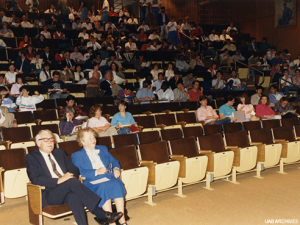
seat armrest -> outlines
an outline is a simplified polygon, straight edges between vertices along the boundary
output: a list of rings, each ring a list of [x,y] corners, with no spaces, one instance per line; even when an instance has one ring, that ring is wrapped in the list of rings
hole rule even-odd
[[[138,125],[139,132],[142,132],[143,126]]]
[[[103,116],[108,120],[109,120],[110,114],[104,114]]]
[[[0,167],[0,192],[4,192],[3,181],[2,176],[2,172],[3,172],[6,170],[2,167]]]
[[[160,130],[164,130],[165,125],[163,124],[160,124],[156,125],[156,127],[162,129]]]
[[[155,185],[155,169],[156,163],[155,163],[152,161],[141,160],[140,163],[142,166],[146,166],[149,170],[148,179],[148,185]]]
[[[148,116],[151,116],[149,115],[153,112],[149,111],[144,112],[142,113],[145,114]]]
[[[182,109],[180,110],[183,111],[185,113],[186,113],[190,110],[187,108]]]
[[[300,140],[300,137],[295,137],[296,140]]]
[[[261,142],[250,142],[250,145],[260,145],[264,143]]]
[[[7,141],[2,141],[2,145],[4,145],[6,149],[10,149],[10,145],[13,143],[9,140],[5,140]]]
[[[27,183],[28,201],[28,205],[34,214],[38,215],[42,215],[42,190],[46,188],[45,187],[36,185],[29,183]]]
[[[178,177],[183,178],[187,177],[186,176],[186,158],[188,158],[183,155],[170,155],[171,159],[174,161],[179,161],[180,165]]]
[[[237,146],[225,146],[224,145],[225,149],[229,149],[240,148]]]
[[[40,125],[42,121],[41,119],[37,119],[33,121],[37,124],[35,125]]]
[[[168,114],[170,114],[171,110],[164,110],[161,112]]]
[[[283,139],[273,139],[274,144],[275,143],[279,143],[284,142],[284,143],[289,142],[287,140]]]
[[[214,152],[211,150],[200,150],[198,151],[200,155],[204,155],[208,157],[208,162],[206,171],[209,172],[214,172]]]
[[[186,123],[185,121],[181,121],[179,122],[176,123],[180,125],[183,127],[185,127]]]

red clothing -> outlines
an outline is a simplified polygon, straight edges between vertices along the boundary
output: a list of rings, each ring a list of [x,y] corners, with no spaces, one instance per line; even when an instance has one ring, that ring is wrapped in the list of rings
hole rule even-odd
[[[34,58],[35,52],[29,53],[30,52],[26,53],[26,58],[28,58],[31,62],[33,58]]]
[[[190,97],[190,101],[199,101],[199,99],[201,95],[201,90],[198,89],[195,93],[192,87],[188,92],[188,93]]]
[[[262,116],[269,115],[267,116],[271,115],[275,115],[275,112],[271,109],[269,105],[267,105],[260,103],[262,104],[257,105],[256,108],[256,116],[263,117],[263,119],[267,119],[264,117]]]
[[[113,12],[109,11],[109,16],[115,16],[119,17],[119,15],[115,12]]]
[[[196,28],[192,31],[192,36],[196,36],[196,37],[200,36],[204,36],[204,33],[200,30]]]
[[[64,61],[65,57],[63,53],[62,57],[59,53],[56,53],[55,56],[55,60],[60,64],[63,59]]]
[[[65,36],[63,32],[59,32],[61,33],[59,35],[56,31],[53,35],[54,40],[55,39],[59,39],[64,37]]]
[[[19,48],[21,49],[27,46],[28,45],[32,45],[31,42],[26,42],[26,43],[23,41],[22,40],[19,44]]]
[[[147,35],[145,33],[143,34],[138,34],[138,40],[142,40],[147,39]]]

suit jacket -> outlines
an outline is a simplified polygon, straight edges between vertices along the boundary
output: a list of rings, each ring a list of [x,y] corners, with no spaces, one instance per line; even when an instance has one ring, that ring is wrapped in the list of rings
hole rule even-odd
[[[79,169],[80,173],[85,179],[83,182],[84,185],[88,186],[92,185],[89,183],[94,180],[97,180],[103,178],[107,176],[107,174],[104,174],[95,176],[95,169],[93,169],[91,162],[84,148],[80,149],[82,150],[76,152],[71,155],[72,159],[72,161]],[[108,166],[111,162],[112,165],[112,169],[117,168],[121,169],[120,165],[117,159],[114,158],[108,151],[107,147],[102,145],[96,145],[95,149],[100,150],[99,154],[98,154],[104,166],[109,170]]]
[[[103,95],[107,96],[111,96],[112,95],[112,91],[110,85],[110,83],[105,80],[101,82],[100,85],[101,90],[105,90],[105,94]]]
[[[66,68],[64,67],[68,65],[67,63],[67,60],[65,59],[61,61],[61,64],[62,68]],[[69,59],[70,63],[71,61],[72,67],[74,66],[76,69],[76,63],[73,59]]]
[[[252,43],[249,43],[248,46],[248,51],[253,51],[254,50],[253,47]],[[258,47],[256,43],[253,45],[255,46],[255,50],[258,50]]]
[[[44,62],[48,62],[49,61],[54,62],[54,55],[53,54],[49,52],[48,58],[47,56],[44,51],[41,56],[41,58],[42,58]]]
[[[29,73],[31,72],[30,61],[29,59],[25,58],[24,62],[23,63],[22,69],[23,73]],[[21,57],[17,57],[14,63],[15,68],[19,70],[20,70],[22,64],[22,60]]]
[[[25,160],[26,160],[27,173],[31,183],[36,185],[45,186],[45,188],[42,192],[42,203],[43,207],[49,205],[47,201],[47,193],[51,191],[51,189],[55,188],[58,184],[57,185],[58,178],[52,178],[51,174],[42,155],[38,149],[37,149],[26,156]],[[53,149],[52,154],[55,159],[64,173],[68,172],[73,173],[76,178],[80,177],[79,176],[79,171],[77,167],[70,161],[65,152],[61,149]]]
[[[158,19],[158,26],[162,26],[163,24],[163,18],[162,13],[159,13],[158,16],[157,21]],[[165,14],[165,25],[167,25],[169,21],[167,14]]]

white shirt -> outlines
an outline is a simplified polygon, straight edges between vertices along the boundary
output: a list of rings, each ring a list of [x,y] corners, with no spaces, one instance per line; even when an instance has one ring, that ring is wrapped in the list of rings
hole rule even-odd
[[[140,88],[138,89],[142,89],[143,87],[143,81],[147,80],[144,78],[141,80],[140,81]],[[151,81],[151,87],[154,87],[155,85],[152,79]]]
[[[0,46],[4,47],[5,49],[7,47],[6,43],[1,39],[0,40]]]
[[[128,41],[125,45],[125,49],[127,47],[129,47],[131,51],[133,50],[137,50],[137,47],[135,43],[133,42],[132,41],[131,46],[129,42]]]
[[[133,18],[132,20],[131,18],[127,20],[127,24],[138,24],[138,22],[137,18]]]
[[[165,77],[166,75],[168,82],[173,76],[174,78],[174,71],[172,70],[166,70],[165,73]]]
[[[98,154],[100,153],[100,149],[88,150],[85,149],[86,152],[92,165],[93,169],[97,170],[98,169],[102,167],[105,167]]]
[[[239,85],[240,83],[241,85],[241,82],[239,78],[230,78],[230,80],[229,78],[227,82],[230,82],[228,81],[233,80],[233,85],[231,86],[235,86],[235,87]]]
[[[227,40],[225,39],[230,39],[230,41],[234,40],[227,34],[226,33],[225,38],[223,34],[220,35],[220,40],[223,41]]]
[[[97,42],[93,43],[92,42],[88,42],[87,44],[87,48],[92,47],[94,51],[99,50],[101,49],[101,45]]]
[[[25,28],[32,28],[34,25],[27,21],[25,22],[26,21],[22,21],[21,24],[22,27]]]
[[[167,25],[168,28],[169,26],[169,32],[172,31],[176,31],[177,27],[176,29],[177,25],[177,23],[175,22],[169,22]]]
[[[108,13],[109,9],[109,2],[106,0],[104,0],[102,10],[104,7],[108,7],[104,10],[102,11],[107,11]]]
[[[151,0],[151,3],[152,7],[159,7],[161,3],[161,0]]]
[[[5,75],[5,76],[9,83],[15,83],[16,81],[16,75],[17,73],[16,72],[12,73],[8,71]]]
[[[84,61],[88,60],[90,58],[91,54],[87,53],[85,53],[84,56]]]
[[[150,30],[148,25],[140,25],[137,30],[138,31],[143,28],[145,32]]]
[[[84,34],[83,32],[80,32],[78,36],[78,38],[82,37],[83,38],[86,40],[89,39],[89,34],[87,33]]]
[[[50,39],[51,37],[51,33],[48,31],[42,31],[39,33],[45,36],[45,38]]]
[[[48,154],[39,150],[43,157],[47,166],[52,177],[53,178],[60,178],[54,173],[53,168],[50,161]],[[50,156],[52,160],[53,160],[56,165],[56,170],[63,176],[64,174],[62,170],[57,162],[55,158],[52,154],[51,152],[50,155]]]
[[[216,34],[210,34],[209,36],[209,40],[212,41],[219,41],[220,39],[218,35]]]
[[[228,33],[230,33],[231,30],[235,30],[237,32],[238,31],[236,27],[233,27],[229,26],[226,31]]]
[[[117,75],[115,71],[112,71],[113,76],[113,80],[115,80],[115,83],[119,85],[123,83],[123,82],[126,80],[118,76]]]
[[[160,36],[156,34],[157,35],[151,34],[150,34],[148,38],[148,39],[153,40],[157,39],[160,40]]]
[[[168,102],[173,101],[174,101],[174,94],[172,90],[171,89],[167,89],[164,93],[162,89],[161,89],[157,92],[158,98],[158,100],[167,99]]]
[[[45,71],[40,71],[42,72],[40,73],[39,77],[42,83],[43,82],[47,80],[47,78],[48,78],[50,77],[51,79],[53,77],[51,71],[46,71],[47,72],[45,73]],[[48,73],[47,74],[47,75],[45,74]],[[47,76],[48,75],[48,77],[47,77]]]
[[[108,22],[105,26],[105,31],[107,31],[110,26],[112,29],[112,30],[116,29],[116,26],[113,24],[110,25]]]
[[[284,83],[286,82],[286,85],[284,86],[290,86],[291,84],[283,80],[280,81],[282,85]],[[282,78],[290,82],[292,82],[291,79],[292,78],[285,78],[285,76],[282,77]]]
[[[87,24],[85,21],[83,24],[82,22],[82,28],[84,28],[84,27],[88,30],[92,30],[93,28],[92,24],[91,23]]]
[[[145,3],[150,3],[151,0],[140,0],[140,4],[141,3],[144,5],[142,6],[147,6],[149,5]]]

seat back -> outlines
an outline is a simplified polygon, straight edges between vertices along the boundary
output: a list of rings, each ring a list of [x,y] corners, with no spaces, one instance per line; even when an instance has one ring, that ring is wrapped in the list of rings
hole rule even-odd
[[[176,114],[177,120],[177,122],[179,122],[183,121],[187,123],[197,123],[197,122],[196,118],[195,113],[191,112],[192,113],[178,113]]]
[[[295,135],[296,137],[300,137],[300,125],[296,125],[295,127],[294,125]]]
[[[21,124],[32,123],[33,121],[33,115],[31,111],[26,111],[22,112],[15,112],[13,113],[15,116],[16,121],[17,119],[17,124]]]
[[[161,136],[162,140],[168,141],[169,140],[178,139],[182,138],[182,133],[181,129],[177,128],[175,128],[173,129],[161,130]]]
[[[14,127],[12,128],[3,128],[2,131],[3,140],[5,141],[9,140],[13,143],[23,142],[30,141],[31,137],[30,127]]]
[[[243,122],[243,124],[244,130],[248,131],[250,130],[254,130],[261,129],[261,122],[259,121],[246,121],[248,122]]]
[[[96,138],[97,142],[97,145],[103,145],[107,147],[109,149],[111,149],[112,148],[111,137],[107,136],[105,137],[98,137]]]
[[[150,131],[146,132],[138,132],[137,135],[138,133],[139,144],[144,144],[156,142],[160,141],[160,138],[159,131]]]
[[[279,119],[274,119],[272,120],[262,120],[263,129],[264,128],[272,128],[279,127],[281,126],[280,121]]]
[[[272,139],[273,140],[271,128],[264,128],[262,129],[252,130],[248,131],[250,136],[250,141],[253,142],[261,142],[265,144],[271,144],[273,143]]]
[[[293,118],[282,119],[281,121],[282,125],[282,127],[287,127],[299,125],[299,122],[297,117],[293,117]]]
[[[159,124],[163,124],[167,126],[176,125],[176,123],[175,114],[171,113],[172,114],[155,115],[156,124],[159,125]]]
[[[173,111],[178,111],[182,110],[180,108],[179,102],[172,102],[168,103],[162,103],[163,110],[169,110],[175,112]]]
[[[25,158],[26,152],[24,148],[20,148],[16,149],[0,150],[0,167],[3,167],[6,171],[9,170],[13,170],[23,168],[27,167],[26,166]]]
[[[243,130],[243,128],[242,123],[230,123],[226,124],[223,124],[223,127],[224,133],[234,132]]]
[[[27,154],[29,154],[35,150],[39,148],[36,146],[30,146],[32,147],[27,147]]]
[[[145,112],[149,111],[153,113],[157,113],[162,112],[162,109],[161,104],[157,103],[153,104],[143,104],[143,111]]]
[[[36,107],[37,108],[49,109],[53,109],[56,108],[56,104],[55,99],[44,99],[42,102],[37,104]]]
[[[250,146],[248,137],[247,132],[248,131],[236,131],[238,132],[233,132],[224,134],[227,146],[237,146],[242,148]]]
[[[64,98],[58,98],[60,99],[56,99],[56,102],[57,106],[61,106],[65,108],[66,106],[66,99]]]
[[[112,116],[119,112],[119,110],[117,106],[113,105],[105,105],[102,107],[103,115],[106,114],[110,114],[108,115]]]
[[[217,133],[215,134],[214,134],[206,136],[202,136],[198,137],[198,141],[200,148],[200,150],[213,150],[211,151],[218,153],[216,152],[221,152],[225,150],[224,146],[223,137],[222,139],[222,134],[218,133]]]
[[[295,141],[295,139],[293,127],[274,127],[276,128],[272,128],[273,134],[274,139],[283,139],[291,142],[294,141]]]
[[[209,135],[217,133],[222,133],[222,126],[219,124],[215,124],[213,125],[205,125],[203,126],[204,130],[204,134],[207,135]]]
[[[42,120],[45,121],[51,121],[56,120],[58,119],[57,110],[55,109],[49,109],[41,111],[43,112]]]
[[[198,151],[195,140],[193,137],[190,137],[186,138],[179,139],[173,140],[168,140],[169,146],[170,155],[183,155],[189,158],[199,156]]]
[[[140,116],[136,117],[135,115],[134,119],[136,123],[144,128],[155,128],[156,126],[155,120],[154,116]]]
[[[180,102],[181,108],[182,109],[197,110],[198,106],[198,102],[196,101],[193,101],[189,102]]]
[[[170,161],[168,152],[167,145],[166,141],[162,141],[158,142],[152,143],[147,144],[139,145],[139,156],[140,160],[152,160],[153,162],[160,163],[165,163]]]
[[[51,131],[53,133],[59,134],[59,129],[57,124],[49,124],[45,125],[38,125],[30,127],[32,128],[32,134],[34,138],[38,133],[40,130],[44,130],[47,129]]]
[[[83,98],[76,98],[77,105],[79,105],[90,106],[90,107],[96,104],[95,99],[96,98],[90,97],[87,97]]]
[[[127,111],[131,113],[132,115],[137,114],[142,114],[143,110],[142,109],[142,105],[128,105],[127,107]]]
[[[73,153],[82,149],[83,148],[79,146],[77,141],[73,140],[75,141],[71,141],[61,142],[59,144],[59,148],[60,148],[65,151],[68,157],[71,158],[71,156]]]
[[[114,144],[116,149],[117,148],[125,146],[132,145],[133,145],[137,146],[137,142],[136,135],[135,133],[131,133],[127,134],[119,135],[114,135],[113,138]]]
[[[183,132],[185,138],[190,137],[196,137],[194,138],[205,135],[203,133],[203,128],[200,126],[195,126],[193,127],[184,127],[182,128]]]
[[[112,156],[118,160],[123,170],[127,170],[132,169],[140,167],[139,166],[136,149],[137,148],[133,145],[129,145],[131,146],[125,146],[123,147],[110,149],[109,151],[112,155]]]

